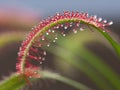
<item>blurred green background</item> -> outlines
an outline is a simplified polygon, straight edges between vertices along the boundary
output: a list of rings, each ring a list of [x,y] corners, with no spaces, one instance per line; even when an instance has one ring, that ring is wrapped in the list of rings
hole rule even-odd
[[[4,80],[4,77],[9,76],[11,73],[16,72],[15,66],[17,61],[17,54],[19,50],[19,48],[23,39],[25,39],[26,35],[30,30],[31,32],[31,28],[35,25],[41,20],[47,17],[55,14],[55,12],[61,12],[65,10],[76,11],[76,10],[90,13],[90,15],[97,15],[106,19],[109,21],[111,20],[115,23],[113,25],[107,28],[108,29],[110,30],[110,33],[116,41],[120,42],[120,11],[119,13],[120,4],[119,6],[120,1],[118,0],[78,0],[74,1],[70,0],[43,0],[45,1],[39,0],[34,0],[36,1],[30,0],[0,0],[0,80]],[[49,52],[46,58],[46,60],[42,65],[45,69],[60,73],[61,74],[80,82],[91,88],[93,89],[91,90],[102,90],[96,84],[91,78],[87,76],[86,72],[89,73],[89,69],[85,69],[86,65],[87,66],[93,70],[97,76],[97,77],[101,77],[105,82],[111,89],[111,90],[115,90],[114,89],[107,79],[100,74],[100,72],[89,64],[89,62],[85,62],[84,59],[86,59],[81,57],[85,55],[85,54],[82,55],[82,48],[84,47],[93,52],[96,56],[100,57],[100,60],[108,66],[119,76],[120,76],[120,63],[118,57],[115,53],[112,48],[104,38],[97,32],[92,32],[88,30],[88,31],[79,32],[77,35],[71,35],[65,39],[60,41],[57,43],[62,46],[61,47],[67,51],[62,50],[59,46],[58,48],[54,46],[55,50],[53,51],[59,55],[55,55],[53,52]],[[23,90],[59,90],[63,89],[64,90],[68,89],[71,90],[75,90],[75,89],[65,84],[52,80],[40,80],[40,81],[35,82],[33,87],[26,86]],[[80,66],[84,69],[79,70],[70,64],[63,61],[67,56],[68,55],[69,59],[73,59],[80,61]],[[69,57],[72,55],[67,53],[69,52],[72,53],[73,57]],[[93,61],[92,63],[97,65],[99,63],[97,63]],[[83,46],[78,43],[83,43],[84,46]],[[96,81],[100,84],[100,80]],[[62,42],[62,45],[61,43],[59,44],[59,42]],[[107,73],[109,77],[109,73],[105,72]],[[72,42],[70,41],[74,41],[74,43]],[[101,67],[103,67],[101,63]],[[64,56],[63,58],[61,57]]]

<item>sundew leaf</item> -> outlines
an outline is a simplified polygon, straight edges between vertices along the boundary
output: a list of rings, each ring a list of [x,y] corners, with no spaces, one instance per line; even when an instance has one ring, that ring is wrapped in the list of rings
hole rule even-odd
[[[82,31],[86,28],[88,28],[92,31],[89,26],[93,26],[93,27],[97,28],[97,30],[101,29],[101,31],[105,32],[104,28],[107,26],[112,25],[113,22],[109,22],[107,23],[106,21],[102,21],[101,18],[97,18],[96,16],[89,16],[88,13],[78,12],[74,12],[64,11],[62,14],[58,13],[55,15],[46,19],[45,19],[38,24],[34,29],[33,27],[33,31],[30,32],[27,37],[26,40],[23,41],[20,48],[19,49],[18,58],[18,62],[16,64],[16,68],[20,75],[21,74],[22,74],[29,78],[30,77],[34,78],[41,77],[36,73],[33,72],[37,72],[37,68],[40,67],[36,64],[31,63],[33,62],[36,61],[40,63],[41,65],[44,60],[45,60],[46,52],[44,48],[45,47],[49,47],[51,44],[56,42],[57,34],[56,32],[60,32],[61,34],[61,36],[65,37],[66,35],[70,35],[67,33],[72,32],[76,34],[78,31]],[[78,46],[76,46],[74,50],[77,50]],[[52,38],[50,41],[49,36],[53,37]],[[72,44],[68,46],[69,48]],[[110,77],[109,79],[111,80]]]
[[[112,25],[112,22],[107,22],[106,24],[106,21],[102,21],[101,18],[97,18],[95,14],[95,16],[89,16],[88,13],[86,13],[75,11],[77,12],[71,11],[73,12],[67,11],[62,12],[64,13],[57,13],[53,16],[48,17],[48,18],[43,20],[37,25],[33,29],[28,35],[26,39],[26,40],[23,41],[20,48],[19,49],[18,57],[18,61],[16,65],[16,67],[17,71],[21,74],[24,74],[28,76],[26,77],[36,77],[36,75],[32,72],[28,74],[27,73],[28,69],[32,67],[37,67],[37,65],[34,65],[30,62],[35,60],[38,61],[40,63],[42,63],[45,59],[46,52],[43,47],[49,47],[51,43],[55,43],[56,42],[57,34],[56,32],[60,32],[63,37],[64,37],[69,34],[68,33],[72,32],[76,34],[79,31],[77,30],[82,31],[86,28],[90,28],[87,26],[92,25],[95,27],[104,29],[107,26]],[[49,36],[52,36],[52,38],[50,41]],[[31,52],[37,53],[33,55]],[[39,51],[39,56],[38,54]]]

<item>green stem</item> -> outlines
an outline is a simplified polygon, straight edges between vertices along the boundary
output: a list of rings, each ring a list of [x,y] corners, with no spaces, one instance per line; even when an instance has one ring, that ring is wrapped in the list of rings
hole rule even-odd
[[[91,89],[82,84],[68,78],[62,76],[58,74],[48,71],[39,71],[42,77],[39,79],[43,78],[45,78],[54,79],[60,81],[74,87],[77,89],[82,90],[91,90]],[[12,75],[2,82],[0,84],[0,90],[18,90],[24,86],[26,85],[26,83],[22,77],[19,81],[20,76],[15,74],[12,74]],[[31,82],[37,80],[38,80],[38,78],[34,79],[31,79]]]
[[[26,86],[26,82],[21,78],[20,80],[20,76],[16,74],[12,74],[9,78],[8,76],[7,79],[6,79],[1,82],[0,83],[0,90],[20,90],[20,88],[24,86],[25,84]]]
[[[116,52],[120,59],[120,47],[119,43],[116,42],[108,33],[104,32],[102,32],[104,31],[99,28],[94,27],[96,30],[97,28],[97,31],[101,33],[108,41],[112,46]]]
[[[91,89],[82,84],[68,78],[62,76],[58,74],[47,71],[43,71],[39,73],[41,74],[43,78],[48,78],[58,80],[58,81],[63,82],[67,84],[76,88],[76,89],[83,90],[91,90]]]

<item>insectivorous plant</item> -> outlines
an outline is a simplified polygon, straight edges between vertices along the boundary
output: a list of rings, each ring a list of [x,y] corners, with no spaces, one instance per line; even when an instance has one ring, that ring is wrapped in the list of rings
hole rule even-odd
[[[55,16],[51,17],[51,16],[46,19],[42,21],[36,26],[33,29],[28,35],[26,39],[26,40],[23,41],[19,50],[18,57],[18,63],[16,64],[16,68],[19,74],[20,74],[24,77],[27,82],[28,80],[28,78],[38,78],[42,77],[38,74],[39,66],[39,65],[35,64],[39,62],[41,65],[44,60],[45,60],[46,52],[44,48],[46,48],[50,47],[51,43],[55,43],[58,38],[58,33],[65,37],[67,34],[71,32],[76,33],[79,31],[82,31],[86,29],[86,28],[90,28],[90,26],[97,27],[95,28],[100,28],[101,30],[105,30],[102,32],[106,32],[105,27],[110,25],[114,23],[112,22],[107,22],[106,20],[102,20],[102,18],[97,18],[97,16],[89,16],[88,13],[78,12],[73,12],[65,11],[61,14],[62,13],[57,13]],[[90,30],[92,30],[91,28]]]

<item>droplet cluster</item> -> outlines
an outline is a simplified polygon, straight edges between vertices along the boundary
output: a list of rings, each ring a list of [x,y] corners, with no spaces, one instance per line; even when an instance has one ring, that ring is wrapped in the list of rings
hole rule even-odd
[[[71,32],[73,32],[75,34],[79,31],[84,31],[87,27],[88,29],[88,25],[92,25],[96,27],[104,29],[105,27],[113,24],[113,22],[107,22],[106,20],[102,20],[102,18],[97,18],[97,16],[89,16],[88,13],[78,12],[73,12],[65,11],[61,14],[62,13],[56,13],[56,15],[52,17],[51,16],[46,19],[42,21],[34,28],[33,29],[28,35],[26,39],[26,40],[23,41],[19,50],[18,57],[18,63],[16,65],[17,71],[20,73],[26,73],[26,75],[30,76],[31,78],[31,75],[36,76],[34,72],[34,74],[28,74],[26,72],[30,72],[30,69],[35,68],[36,68],[36,64],[35,66],[32,62],[36,62],[42,64],[43,60],[44,61],[47,54],[47,53],[44,49],[44,47],[50,47],[51,43],[57,43],[55,42],[59,39],[58,34],[59,33],[64,37]],[[31,72],[33,72],[32,70]]]

